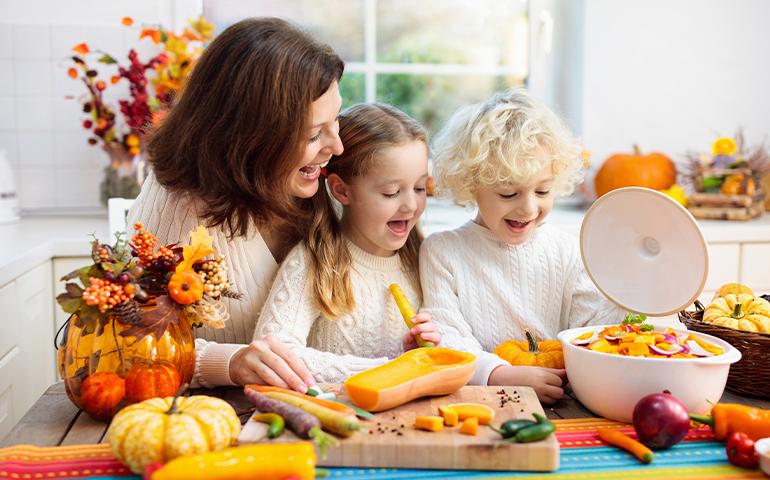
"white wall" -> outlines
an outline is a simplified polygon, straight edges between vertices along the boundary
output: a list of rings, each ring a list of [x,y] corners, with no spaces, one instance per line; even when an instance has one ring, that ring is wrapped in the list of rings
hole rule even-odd
[[[74,45],[84,41],[93,49],[101,49],[123,60],[131,47],[137,48],[141,58],[147,58],[153,47],[147,40],[138,42],[138,34],[142,24],[157,24],[176,29],[201,11],[197,0],[30,0],[0,0],[0,148],[5,149],[16,175],[19,204],[23,209],[58,209],[67,210],[99,208],[99,186],[108,157],[101,150],[86,143],[88,137],[81,125],[84,118],[78,98],[86,92],[81,82],[69,78],[66,72],[71,63],[67,60]],[[114,99],[128,88],[119,86],[106,89],[105,97]],[[132,16],[136,22],[133,28],[122,27],[119,20],[124,16]]]
[[[687,150],[707,150],[716,135],[732,135],[738,126],[744,126],[748,145],[755,144],[770,136],[770,0],[584,0],[584,14],[581,121],[575,127],[581,132],[587,147],[593,153],[592,164],[597,165],[613,152],[628,151],[634,142],[647,150],[660,150],[679,160]]]

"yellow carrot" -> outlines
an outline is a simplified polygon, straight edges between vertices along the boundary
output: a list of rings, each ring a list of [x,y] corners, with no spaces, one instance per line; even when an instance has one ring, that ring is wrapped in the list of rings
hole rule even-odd
[[[296,396],[280,392],[264,392],[263,395],[269,398],[293,405],[318,418],[325,430],[338,434],[347,438],[362,427],[356,416],[347,415]]]
[[[652,462],[654,457],[653,452],[643,444],[619,431],[610,429],[598,429],[599,438],[606,443],[619,447],[631,453],[639,460],[643,463],[647,464]]]
[[[393,296],[405,322],[410,331],[414,326],[411,319],[416,315],[400,286],[394,283],[389,286],[390,291]],[[419,335],[415,335],[415,340],[420,347],[436,347],[433,342],[423,340]]]

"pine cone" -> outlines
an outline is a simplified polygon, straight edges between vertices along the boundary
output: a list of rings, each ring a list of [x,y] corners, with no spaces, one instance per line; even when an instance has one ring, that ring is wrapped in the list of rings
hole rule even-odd
[[[129,300],[131,301],[124,302],[114,307],[112,311],[116,316],[117,320],[123,324],[131,325],[135,325],[140,323],[142,319],[141,316],[141,310],[139,304],[134,300]]]

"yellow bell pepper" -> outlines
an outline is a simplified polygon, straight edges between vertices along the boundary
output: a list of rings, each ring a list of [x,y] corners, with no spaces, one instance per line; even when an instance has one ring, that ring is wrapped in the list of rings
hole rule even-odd
[[[151,474],[151,480],[194,480],[199,479],[226,480],[253,479],[258,478],[262,480],[282,480],[290,477],[302,480],[313,480],[315,471],[316,457],[313,445],[308,442],[298,442],[294,443],[277,443],[255,444],[224,449],[219,451],[176,458]]]

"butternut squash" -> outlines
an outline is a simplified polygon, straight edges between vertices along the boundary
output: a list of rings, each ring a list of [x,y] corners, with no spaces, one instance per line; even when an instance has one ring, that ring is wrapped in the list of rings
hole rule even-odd
[[[478,417],[468,417],[462,424],[460,428],[460,433],[470,435],[476,435],[478,431],[479,420]]]
[[[459,419],[459,414],[454,410],[445,406],[440,405],[438,408],[440,415],[443,417],[445,426],[457,426]]]
[[[375,412],[390,409],[424,396],[446,395],[454,392],[466,384],[473,375],[476,365],[476,357],[472,354],[445,348],[416,348],[385,364],[349,377],[344,383],[347,394],[353,404],[363,409]]]
[[[419,416],[415,418],[414,428],[434,432],[442,431],[444,426],[444,421],[442,417],[436,416]]]
[[[446,408],[457,412],[459,420],[463,421],[470,418],[477,418],[480,425],[487,425],[494,419],[495,411],[491,408],[485,405],[473,403],[458,403],[446,406]]]

